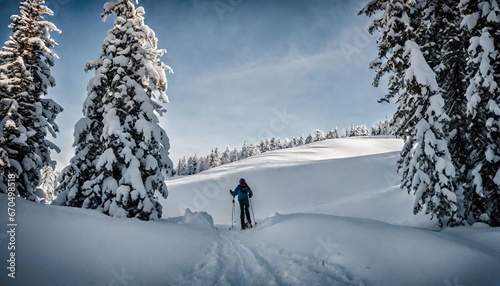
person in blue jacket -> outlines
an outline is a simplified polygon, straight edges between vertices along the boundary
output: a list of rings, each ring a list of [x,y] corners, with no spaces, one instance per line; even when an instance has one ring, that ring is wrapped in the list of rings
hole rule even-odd
[[[249,227],[252,228],[252,223],[250,214],[249,209],[249,198],[253,198],[253,193],[250,187],[246,183],[245,179],[241,178],[239,181],[239,185],[236,187],[234,191],[230,190],[231,195],[234,197],[238,196],[238,200],[240,205],[240,211],[241,229],[245,229]],[[248,224],[244,222],[246,217]]]

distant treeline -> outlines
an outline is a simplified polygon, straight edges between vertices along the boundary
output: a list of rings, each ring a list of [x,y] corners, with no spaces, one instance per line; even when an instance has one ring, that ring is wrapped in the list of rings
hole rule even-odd
[[[271,151],[297,147],[308,144],[329,139],[362,136],[393,135],[390,125],[390,118],[375,124],[370,129],[364,125],[356,125],[352,124],[349,129],[346,129],[344,133],[339,132],[337,128],[328,132],[323,131],[318,129],[311,133],[309,133],[307,137],[303,135],[288,139],[273,138],[262,140],[257,144],[244,142],[240,149],[235,147],[231,150],[229,146],[222,153],[220,148],[213,148],[209,156],[199,156],[195,155],[181,158],[175,168],[174,175],[184,176],[193,175],[212,168]]]

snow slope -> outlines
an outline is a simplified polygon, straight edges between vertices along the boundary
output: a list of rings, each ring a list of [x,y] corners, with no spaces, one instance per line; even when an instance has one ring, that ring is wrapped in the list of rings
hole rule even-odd
[[[415,217],[412,212],[413,198],[400,191],[399,186],[400,179],[395,170],[402,144],[401,139],[360,137],[356,138],[327,140],[295,148],[270,152],[209,170],[197,175],[172,180],[168,183],[170,196],[167,200],[162,200],[166,216],[181,216],[187,208],[206,211],[212,215],[217,224],[231,224],[231,198],[228,190],[234,189],[242,176],[246,179],[255,194],[253,205],[257,220],[276,214],[304,212],[370,218],[392,223],[416,225],[429,225],[427,218]]]
[[[298,148],[271,152],[213,169],[194,176],[168,181],[170,196],[163,204],[168,218],[154,222],[111,218],[93,211],[51,206],[43,206],[17,199],[16,258],[16,279],[8,278],[5,266],[0,269],[0,285],[496,285],[500,285],[500,230],[480,225],[435,231],[435,223],[423,215],[415,216],[411,213],[412,196],[400,192],[397,186],[398,178],[394,170],[401,141],[389,138],[353,138],[323,141]],[[245,177],[255,193],[253,203],[258,224],[253,230],[227,230],[231,222],[231,198],[228,193],[240,177]],[[6,261],[6,228],[7,214],[3,210],[0,214],[0,259]],[[7,197],[0,194],[0,205],[7,205]],[[185,211],[185,207],[209,213]]]

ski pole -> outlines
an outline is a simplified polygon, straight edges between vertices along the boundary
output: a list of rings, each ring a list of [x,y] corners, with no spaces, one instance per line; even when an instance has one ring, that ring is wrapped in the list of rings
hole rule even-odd
[[[231,220],[232,224],[230,229],[233,229],[234,225],[234,220],[235,206],[235,202],[233,197],[232,202],[232,218]]]
[[[252,211],[253,220],[255,224],[256,227],[257,224],[257,220],[256,222],[255,217],[253,207],[251,200],[251,199],[249,196],[249,201],[250,207]]]

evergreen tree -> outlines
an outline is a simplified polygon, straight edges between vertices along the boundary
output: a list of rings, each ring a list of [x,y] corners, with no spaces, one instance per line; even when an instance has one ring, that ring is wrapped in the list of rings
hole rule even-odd
[[[406,55],[410,64],[405,76],[406,80],[406,90],[416,98],[415,117],[418,122],[410,136],[416,139],[412,153],[408,152],[406,158],[402,157],[402,162],[405,162],[402,183],[402,189],[414,193],[416,197],[414,209],[415,214],[424,209],[426,214],[430,213],[438,218],[440,226],[446,225],[453,226],[461,224],[462,220],[459,210],[455,186],[455,169],[448,148],[448,144],[443,129],[443,122],[449,118],[444,111],[444,101],[440,93],[435,74],[426,63],[420,48],[416,43],[409,40],[406,44]]]
[[[380,123],[378,123],[373,126],[372,127],[371,135],[374,136],[376,136],[381,135],[382,131],[381,130]]]
[[[350,126],[348,131],[346,132],[347,136],[347,137],[351,137],[356,136],[355,133],[355,127],[353,123],[351,123],[351,126]]]
[[[198,173],[198,159],[196,155],[194,156],[189,158],[187,162],[187,174],[185,175],[193,175],[197,173]]]
[[[394,135],[392,131],[391,124],[391,119],[386,118],[384,121],[376,122],[372,128],[372,133],[371,131],[372,136],[387,135]]]
[[[230,152],[229,145],[223,153],[221,159],[221,163],[222,165],[230,163],[230,156],[231,150]]]
[[[177,174],[180,176],[186,176],[188,171],[187,172],[188,166],[188,165],[186,157],[185,156],[181,159],[179,159],[178,167],[177,170]]]
[[[314,136],[313,141],[315,142],[322,141],[326,139],[326,137],[323,131],[318,129],[314,131]]]
[[[55,166],[56,162],[52,160],[51,165],[47,166],[42,169],[42,176],[41,183],[38,188],[39,188],[37,194],[40,193],[39,197],[43,199],[46,203],[50,203],[54,200],[55,196],[54,195],[54,191],[57,186],[57,180],[59,173],[55,170]]]
[[[351,124],[351,126],[348,132],[348,137],[365,136],[371,135],[368,129],[365,125],[360,125],[356,126],[353,124]]]
[[[450,153],[457,172],[454,184],[457,188],[457,193],[462,197],[463,191],[462,185],[466,182],[465,166],[469,152],[468,122],[466,118],[467,101],[465,95],[467,85],[465,80],[468,34],[466,30],[460,28],[461,16],[458,7],[458,1],[450,0],[428,0],[423,7],[421,27],[419,31],[422,44],[422,50],[427,61],[436,74],[445,106],[445,110],[450,118],[444,122],[443,129],[447,137]]]
[[[305,138],[304,144],[309,144],[313,142],[313,138],[311,134],[309,132],[309,134],[306,139]]]
[[[260,145],[259,143],[259,147],[260,153],[264,153],[269,151],[271,150],[270,145],[270,143],[268,139],[264,140],[261,140]]]
[[[401,88],[404,86],[404,75],[408,65],[403,56],[406,41],[410,39],[414,39],[414,27],[410,26],[411,7],[407,6],[404,0],[377,0],[369,2],[360,12],[372,17],[380,13],[380,18],[375,19],[369,29],[370,34],[377,30],[380,34],[377,43],[379,52],[377,61],[372,62],[370,67],[376,71],[376,73],[373,85],[378,88],[382,76],[389,75],[389,92],[386,96],[378,101],[382,102],[390,102],[395,96],[399,104],[392,120],[396,136],[404,138],[409,135],[409,131],[413,129],[416,124],[411,108],[414,104],[414,99]]]
[[[70,164],[62,170],[59,180],[59,184],[55,190],[56,198],[52,203],[57,205],[61,205],[74,207],[96,209],[102,207],[102,193],[100,188],[89,188],[90,184],[97,178],[102,179],[102,175],[98,175],[98,169],[94,167],[102,151],[102,146],[100,143],[100,132],[102,132],[102,105],[99,103],[102,98],[105,88],[102,84],[106,84],[104,81],[100,86],[87,89],[92,96],[88,96],[84,104],[83,112],[85,116],[76,123],[73,134],[74,138],[75,155],[70,160]]]
[[[279,150],[282,149],[281,143],[279,138],[271,138],[269,144],[269,151]]]
[[[251,152],[249,146],[245,140],[241,149],[240,154],[239,156],[240,160],[245,159],[249,157],[250,157]]]
[[[179,175],[181,174],[182,163],[182,159],[179,159],[177,166],[176,174]]]
[[[285,138],[283,144],[283,149],[293,148],[291,147],[293,147],[293,143],[292,140],[291,140],[287,138]]]
[[[216,149],[212,150],[209,160],[209,168],[212,168],[217,167],[221,165],[221,156],[219,151],[218,148],[214,148]]]
[[[0,52],[0,170],[0,192],[7,193],[7,174],[15,175],[17,184],[16,189],[19,196],[30,200],[39,201],[35,193],[36,189],[40,182],[42,169],[51,163],[51,150],[60,151],[57,147],[47,139],[48,132],[55,138],[58,127],[55,122],[56,116],[64,109],[51,99],[45,98],[48,94],[48,88],[55,86],[55,80],[52,76],[50,70],[54,65],[57,56],[52,50],[57,44],[51,37],[51,32],[61,33],[55,25],[44,19],[45,15],[53,16],[53,12],[46,6],[44,0],[25,0],[20,3],[20,15],[11,16],[12,22],[9,27],[13,31],[12,35]]]
[[[337,128],[336,129],[329,131],[326,136],[326,139],[332,139],[339,138],[339,134]]]
[[[234,162],[240,160],[240,156],[239,152],[236,147],[231,151],[230,156],[230,162]]]
[[[162,115],[165,110],[156,100],[157,96],[164,102],[169,102],[166,94],[167,82],[165,70],[171,72],[170,68],[159,60],[166,51],[157,49],[157,40],[152,29],[144,24],[144,11],[142,7],[137,8],[128,0],[119,0],[115,2],[109,2],[104,5],[103,21],[111,14],[117,15],[114,26],[109,32],[102,47],[102,54],[98,60],[87,64],[87,70],[95,70],[95,77],[89,82],[87,99],[84,106],[84,117],[75,129],[76,153],[70,165],[65,171],[63,184],[70,188],[61,193],[63,197],[62,202],[67,205],[89,208],[102,208],[103,212],[111,216],[124,217],[136,217],[143,220],[158,219],[162,213],[162,207],[155,196],[156,191],[166,199],[168,192],[164,181],[172,172],[173,164],[168,156],[169,140],[165,132],[159,125],[158,115]],[[85,181],[72,182],[69,176],[72,172],[79,173]],[[82,155],[90,155],[86,160],[82,159]],[[89,150],[95,152],[91,156]],[[84,160],[91,164],[86,165]]]
[[[305,144],[305,142],[304,135],[302,135],[298,138],[297,142],[297,146],[301,146]]]
[[[423,210],[437,217],[439,224],[456,225],[461,223],[455,187],[455,169],[449,151],[443,125],[448,118],[444,110],[444,103],[434,71],[430,68],[417,42],[426,40],[426,36],[419,33],[419,28],[423,22],[421,1],[408,2],[401,0],[392,0],[384,1],[371,1],[361,12],[369,16],[382,12],[382,16],[374,21],[369,31],[379,30],[380,36],[378,41],[379,53],[379,60],[372,66],[377,69],[374,85],[378,86],[381,77],[386,74],[390,74],[389,83],[389,92],[382,101],[388,101],[397,96],[398,107],[393,119],[396,130],[396,135],[405,138],[405,144],[402,151],[398,169],[402,176],[401,188],[409,193],[413,192],[416,196],[414,208],[415,213]]]
[[[198,167],[196,173],[199,173],[207,170],[211,168],[210,165],[210,156],[202,156],[204,157],[200,157],[198,161]]]
[[[249,157],[252,157],[257,155],[261,153],[258,147],[259,146],[252,145],[254,144],[250,144],[248,151],[249,149]]]
[[[460,5],[461,11],[464,16],[462,24],[469,30],[471,36],[468,49],[469,55],[466,66],[466,77],[467,121],[470,122],[469,129],[469,138],[470,150],[466,166],[466,174],[468,178],[464,193],[467,220],[470,222],[479,221],[487,223],[493,226],[500,226],[500,76],[500,12],[499,3],[495,0],[461,0]]]

